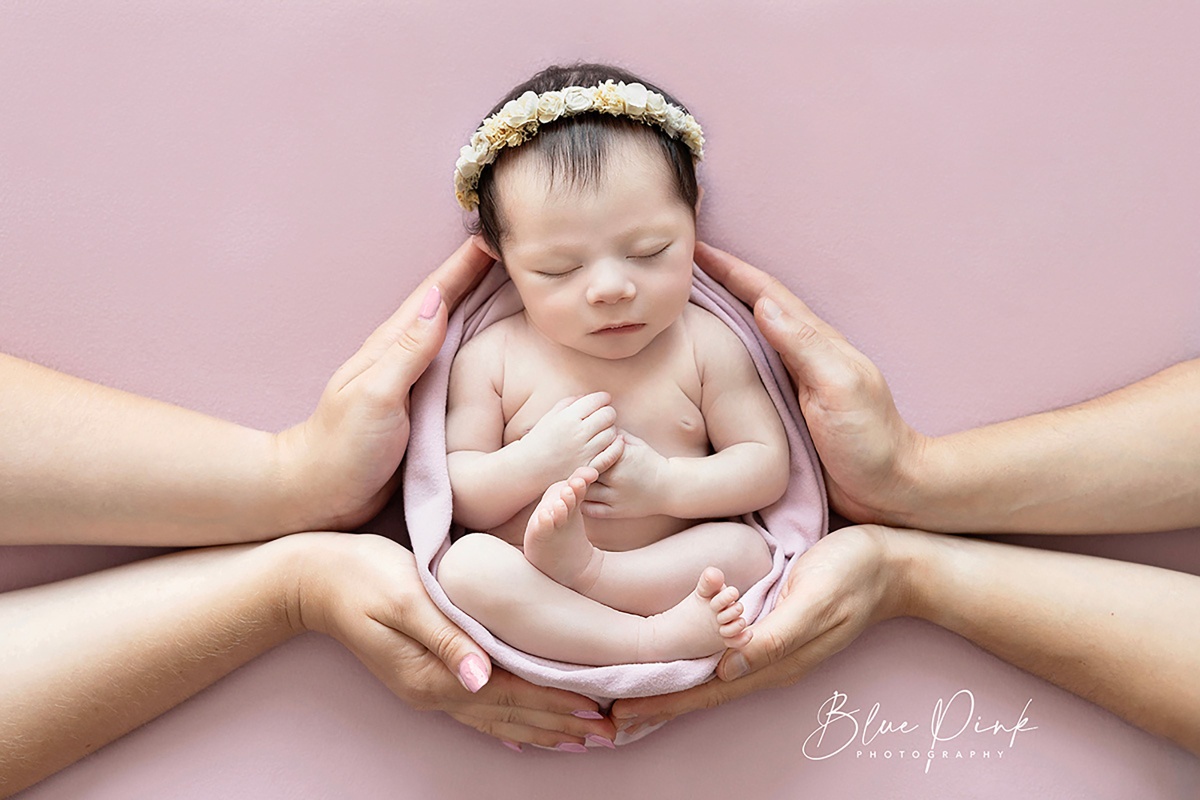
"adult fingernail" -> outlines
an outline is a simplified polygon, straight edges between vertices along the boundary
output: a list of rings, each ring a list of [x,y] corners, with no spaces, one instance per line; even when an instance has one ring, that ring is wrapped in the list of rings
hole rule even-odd
[[[763,314],[766,319],[772,320],[778,319],[782,312],[779,306],[769,298],[764,298],[761,305]]]
[[[468,654],[460,664],[458,672],[460,681],[467,690],[472,693],[478,692],[488,681],[488,675],[481,658],[474,654]]]
[[[522,746],[520,744],[504,740],[500,740],[502,744],[509,749],[519,753],[523,752]]]
[[[559,744],[555,749],[560,751],[572,753],[587,753],[588,751],[587,747],[582,744],[571,742],[565,742]]]
[[[614,711],[613,716],[614,719],[626,720],[638,718],[638,714],[635,712],[624,710]]]
[[[594,745],[610,749],[616,749],[616,745],[610,740],[596,734],[588,734],[585,738],[586,741]]]
[[[603,715],[595,711],[587,710],[579,710],[571,712],[573,716],[583,719],[595,720],[604,719]]]
[[[744,656],[740,653],[736,653],[728,658],[724,672],[725,680],[734,680],[746,674],[749,670],[749,666]]]
[[[441,303],[441,294],[437,285],[433,285],[427,292],[420,310],[419,315],[421,319],[431,319],[436,313]]]

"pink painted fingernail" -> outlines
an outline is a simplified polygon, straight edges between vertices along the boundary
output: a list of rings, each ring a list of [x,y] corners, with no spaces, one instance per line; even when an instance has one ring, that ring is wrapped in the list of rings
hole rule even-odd
[[[509,749],[519,753],[523,752],[522,746],[520,744],[504,740],[500,740],[502,744]]]
[[[435,283],[428,291],[425,297],[419,313],[420,319],[431,319],[436,313],[441,303],[441,294],[439,289]]]
[[[571,712],[572,715],[582,719],[596,720],[603,719],[603,715],[595,711],[587,710],[579,710]]]
[[[581,744],[572,742],[565,742],[558,745],[555,749],[560,751],[572,753],[588,753],[588,748]]]
[[[586,741],[594,745],[610,749],[616,749],[616,745],[610,740],[596,734],[588,734],[585,738]]]
[[[460,681],[466,689],[472,693],[478,692],[487,682],[489,677],[482,659],[477,654],[470,654],[461,661],[458,673]]]

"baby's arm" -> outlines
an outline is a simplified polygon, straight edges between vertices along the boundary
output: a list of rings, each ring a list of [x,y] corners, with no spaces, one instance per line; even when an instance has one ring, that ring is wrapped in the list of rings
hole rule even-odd
[[[501,525],[539,497],[551,483],[566,477],[578,466],[590,465],[601,471],[608,468],[620,456],[624,443],[616,437],[615,416],[606,393],[595,393],[579,398],[563,398],[522,438],[503,446],[505,420],[501,401],[505,340],[502,330],[488,330],[460,349],[451,368],[446,429],[449,475],[453,497],[453,519],[471,530],[486,531]]]
[[[706,519],[733,516],[758,510],[778,500],[787,489],[790,465],[789,448],[783,425],[743,345],[733,332],[709,313],[689,307],[686,319],[702,384],[700,406],[714,454],[698,457],[665,457],[643,440],[624,431],[625,446],[621,459],[590,488],[582,510],[585,516],[611,519],[663,515],[684,519]]]
[[[701,381],[701,408],[714,454],[704,457],[672,457],[667,460],[663,496],[666,514],[680,518],[708,518],[732,516],[761,509],[780,499],[787,488],[790,468],[789,448],[784,427],[747,351],[733,331],[711,314],[698,310],[686,320],[693,339]]]

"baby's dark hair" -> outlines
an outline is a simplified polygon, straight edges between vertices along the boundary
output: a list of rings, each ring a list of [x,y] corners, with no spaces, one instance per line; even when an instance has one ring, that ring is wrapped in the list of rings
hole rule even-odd
[[[612,144],[618,137],[638,136],[648,143],[656,142],[665,159],[665,164],[680,201],[694,210],[698,199],[698,186],[692,152],[682,140],[673,138],[655,125],[648,125],[628,117],[614,116],[597,112],[565,117],[540,127],[536,135],[516,150],[535,153],[548,173],[551,186],[560,178],[573,188],[595,187],[603,178],[607,155]],[[686,107],[671,95],[655,85],[621,68],[605,64],[579,63],[573,65],[548,67],[511,90],[486,116],[498,113],[506,103],[529,91],[539,94],[571,86],[594,87],[609,80],[643,84],[650,91],[660,93],[667,102],[687,111]],[[472,233],[480,233],[489,246],[499,253],[506,229],[494,180],[494,168],[512,152],[507,149],[501,152],[494,163],[482,171],[478,181],[478,221],[469,227]]]

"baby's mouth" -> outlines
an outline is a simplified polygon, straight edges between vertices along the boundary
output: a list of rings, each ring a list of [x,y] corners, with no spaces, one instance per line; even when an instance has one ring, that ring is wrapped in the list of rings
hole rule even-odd
[[[595,334],[607,335],[614,334],[631,333],[639,330],[646,326],[644,323],[620,323],[622,324],[610,325],[592,332]]]

